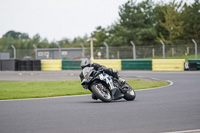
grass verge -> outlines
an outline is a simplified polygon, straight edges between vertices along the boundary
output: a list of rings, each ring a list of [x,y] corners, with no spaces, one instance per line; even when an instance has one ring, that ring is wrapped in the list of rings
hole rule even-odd
[[[82,82],[78,81],[34,81],[30,82],[14,81],[0,81],[0,100],[13,99],[21,99],[32,98],[51,97],[62,96],[77,95],[90,94],[90,91],[83,89],[81,85],[79,84]],[[166,81],[152,81],[132,80],[128,80],[127,83],[131,86],[132,86],[134,90],[151,88],[163,86],[170,84]]]

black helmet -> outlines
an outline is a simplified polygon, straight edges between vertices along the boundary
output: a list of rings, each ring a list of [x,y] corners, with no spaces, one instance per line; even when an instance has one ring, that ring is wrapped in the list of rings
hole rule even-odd
[[[89,67],[90,65],[91,64],[89,59],[86,58],[82,60],[81,63],[81,67],[82,69],[86,67]]]

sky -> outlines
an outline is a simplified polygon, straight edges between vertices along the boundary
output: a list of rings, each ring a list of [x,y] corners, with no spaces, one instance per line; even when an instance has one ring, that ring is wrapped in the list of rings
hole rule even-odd
[[[13,30],[17,32],[26,33],[31,37],[32,37],[38,33],[42,38],[46,38],[50,41],[57,41],[66,38],[72,39],[78,36],[83,37],[86,33],[89,37],[91,33],[98,26],[106,27],[109,26],[113,23],[119,18],[118,11],[120,6],[129,0],[0,0],[0,39],[7,31]],[[141,2],[143,0],[137,0],[137,2]],[[193,0],[188,0],[188,2],[193,2]],[[153,1],[157,2],[160,0],[155,0]]]

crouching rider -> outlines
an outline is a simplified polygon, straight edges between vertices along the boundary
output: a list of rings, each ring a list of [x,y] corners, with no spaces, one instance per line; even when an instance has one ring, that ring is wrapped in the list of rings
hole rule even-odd
[[[91,64],[90,60],[86,58],[87,59],[83,59],[81,62],[81,66],[82,70],[86,67],[93,67],[96,71],[101,70],[99,71],[103,71],[109,75],[117,79],[119,83],[120,82],[122,84],[126,83],[125,82],[125,80],[121,78],[120,78],[118,70],[114,70],[111,68],[106,68],[105,66],[95,63]],[[84,77],[83,72],[81,70],[80,76],[79,74],[81,81],[85,78]],[[92,94],[92,98],[96,100],[98,99]]]

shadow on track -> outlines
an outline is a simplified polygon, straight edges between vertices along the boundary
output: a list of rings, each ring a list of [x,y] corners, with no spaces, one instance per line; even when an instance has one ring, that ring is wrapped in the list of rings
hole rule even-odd
[[[103,102],[99,100],[94,101],[95,100],[90,101],[83,101],[78,103],[101,103],[106,104],[110,104],[114,103],[112,104],[117,103],[130,102],[134,102],[132,101],[120,100],[116,100],[111,102],[105,103],[107,102]]]

